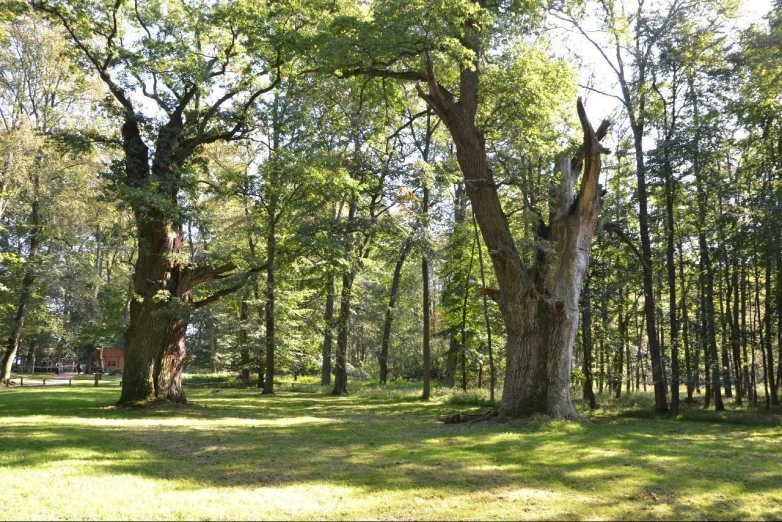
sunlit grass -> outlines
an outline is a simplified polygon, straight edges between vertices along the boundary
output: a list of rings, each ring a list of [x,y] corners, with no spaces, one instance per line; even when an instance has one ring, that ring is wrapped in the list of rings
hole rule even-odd
[[[187,393],[194,403],[187,406],[162,405],[141,409],[114,409],[118,388],[82,386],[0,390],[0,484],[3,519],[563,519],[624,519],[779,519],[782,515],[782,429],[779,415],[746,411],[721,414],[731,421],[741,415],[743,424],[717,422],[724,418],[686,408],[676,420],[645,415],[650,399],[640,393],[618,401],[602,400],[605,409],[584,413],[584,422],[555,422],[539,417],[502,423],[443,425],[437,418],[458,411],[481,411],[490,406],[487,394],[437,389],[430,403],[419,401],[419,385],[402,383],[383,389],[371,383],[354,385],[350,396],[335,398],[314,379],[301,382],[281,381],[276,396],[263,396],[253,388],[192,386]]]

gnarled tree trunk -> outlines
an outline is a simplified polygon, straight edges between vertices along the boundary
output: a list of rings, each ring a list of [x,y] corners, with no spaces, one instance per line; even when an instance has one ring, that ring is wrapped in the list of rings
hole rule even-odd
[[[600,206],[598,180],[602,147],[599,142],[607,130],[607,122],[595,133],[579,99],[578,110],[584,132],[584,143],[576,159],[561,162],[563,184],[548,227],[542,227],[552,249],[531,277],[525,270],[515,244],[506,215],[502,209],[487,157],[483,132],[476,126],[475,117],[478,106],[479,63],[473,62],[473,67],[460,72],[460,98],[458,102],[438,83],[431,63],[427,64],[428,93],[419,86],[419,94],[440,117],[449,130],[456,146],[457,157],[476,220],[491,257],[499,287],[494,296],[501,310],[507,334],[507,363],[501,412],[505,417],[541,412],[556,418],[573,419],[578,417],[570,399],[570,378],[572,351],[578,323],[578,304],[582,283],[588,264],[591,241],[597,228]],[[577,194],[575,188],[583,165],[585,170]]]

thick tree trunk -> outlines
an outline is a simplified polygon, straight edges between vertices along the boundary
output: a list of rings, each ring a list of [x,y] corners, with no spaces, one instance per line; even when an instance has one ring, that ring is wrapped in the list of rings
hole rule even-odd
[[[379,384],[386,384],[388,372],[388,356],[391,330],[394,316],[394,312],[402,269],[412,243],[411,238],[405,240],[395,266],[389,297],[389,303],[386,311],[384,325],[381,348],[379,356],[380,374]]]
[[[133,205],[137,228],[138,254],[133,280],[134,291],[137,297],[130,302],[130,319],[126,337],[125,365],[122,383],[122,393],[117,405],[137,403],[156,398],[182,402],[186,401],[181,385],[181,373],[185,360],[185,335],[191,286],[179,259],[183,245],[183,228],[161,210],[147,205],[142,201],[134,201]],[[130,114],[122,128],[123,146],[125,157],[127,183],[137,189],[153,190],[149,185],[150,171],[147,150],[134,117]],[[164,126],[158,136],[156,157],[152,169],[157,178],[175,183],[170,177],[177,175],[179,165],[172,161],[173,151],[182,121],[174,121]],[[178,189],[163,182],[156,190],[162,196],[176,205]]]
[[[600,169],[600,155],[603,150],[599,143],[607,128],[607,122],[595,134],[579,101],[578,109],[584,132],[584,142],[580,154],[584,154],[584,172],[576,199],[573,195],[582,165],[580,156],[575,162],[566,158],[560,166],[563,176],[560,198],[551,215],[550,226],[542,230],[550,241],[553,253],[538,255],[540,276],[535,287],[507,298],[504,287],[500,289],[501,308],[508,332],[508,358],[501,413],[506,416],[542,412],[555,418],[574,419],[578,416],[571,403],[570,390],[570,377],[573,345],[578,328],[578,306],[582,283],[588,267],[591,242],[596,231],[600,208],[600,199],[597,182]],[[495,256],[495,268],[500,282],[505,275],[498,267],[507,270],[502,256]]]
[[[598,182],[601,152],[606,152],[598,143],[607,129],[607,123],[594,133],[579,99],[578,111],[584,132],[584,143],[575,161],[564,161],[561,166],[563,181],[560,198],[552,212],[547,235],[555,252],[539,268],[536,277],[529,277],[517,250],[506,215],[502,209],[487,157],[484,134],[476,124],[479,101],[480,63],[477,59],[460,71],[458,103],[438,82],[432,64],[427,62],[427,92],[419,84],[418,93],[438,115],[448,129],[456,147],[456,155],[483,239],[491,256],[499,290],[495,297],[501,311],[507,334],[507,368],[501,411],[505,416],[542,412],[556,418],[578,418],[570,399],[570,377],[573,342],[577,331],[579,298],[593,236],[596,230],[600,205]],[[470,25],[471,42],[477,57],[481,55],[480,40]],[[583,166],[585,171],[577,192],[576,187]]]
[[[174,256],[182,251],[183,232],[181,227],[176,227],[167,219],[160,215],[151,216],[136,212],[139,254],[134,275],[134,291],[138,297],[130,302],[130,321],[126,337],[125,365],[122,383],[122,394],[117,404],[122,405],[141,402],[157,398],[185,402],[185,395],[181,388],[181,374],[185,358],[185,339],[186,323],[182,316],[189,297],[189,288],[183,287],[183,273]]]
[[[186,321],[179,319],[170,326],[168,345],[160,353],[154,369],[154,377],[156,385],[155,396],[159,399],[163,399],[179,403],[187,402],[181,383],[181,378],[186,360],[186,351],[185,340],[187,325]]]
[[[326,305],[324,315],[324,338],[322,352],[321,386],[329,386],[331,383],[331,365],[333,334],[333,320],[334,310],[335,288],[334,274],[329,271],[327,286]]]

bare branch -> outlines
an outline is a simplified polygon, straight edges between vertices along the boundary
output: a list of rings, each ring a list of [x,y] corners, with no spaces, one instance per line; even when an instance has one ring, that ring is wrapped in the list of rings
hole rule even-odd
[[[609,233],[613,233],[617,235],[623,243],[624,243],[633,251],[641,265],[648,269],[649,269],[648,265],[646,264],[640,251],[624,229],[621,222],[610,222],[602,224],[602,229]]]
[[[133,113],[134,109],[129,99],[124,92],[113,80],[107,72],[108,60],[103,65],[98,59],[89,49],[85,43],[77,36],[75,30],[60,10],[47,5],[44,1],[37,0],[33,0],[32,7],[57,18],[61,22],[74,43],[82,52],[87,59],[95,68],[101,79],[107,86],[114,97],[129,113]],[[107,42],[111,46],[111,39]],[[107,53],[111,54],[108,48]],[[122,3],[119,0],[117,4]]]
[[[268,262],[253,268],[241,274],[231,274],[239,276],[239,281],[235,285],[222,289],[203,299],[191,303],[191,307],[194,309],[198,309],[218,301],[223,297],[231,294],[243,288],[248,282],[251,276],[268,268]],[[231,262],[227,265],[222,265],[225,267],[232,264]]]
[[[601,95],[619,100],[622,104],[625,108],[627,105],[626,101],[621,97],[617,95],[605,92],[595,88],[587,85],[579,84],[579,87],[583,88]]]

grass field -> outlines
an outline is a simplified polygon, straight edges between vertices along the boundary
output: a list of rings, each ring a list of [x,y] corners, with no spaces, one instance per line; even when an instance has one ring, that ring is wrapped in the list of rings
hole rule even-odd
[[[255,389],[192,387],[187,391],[194,403],[186,406],[155,406],[143,409],[117,409],[112,406],[118,395],[117,385],[94,388],[85,382],[79,386],[0,390],[0,516],[4,519],[620,519],[782,519],[782,419],[777,415],[734,411],[720,415],[692,410],[675,419],[651,417],[648,396],[634,395],[593,414],[585,411],[584,422],[553,422],[543,418],[475,424],[443,425],[437,417],[449,413],[485,409],[476,398],[438,390],[432,403],[421,403],[415,389],[358,387],[350,397],[331,398],[317,385],[284,383],[277,396],[261,396]]]

